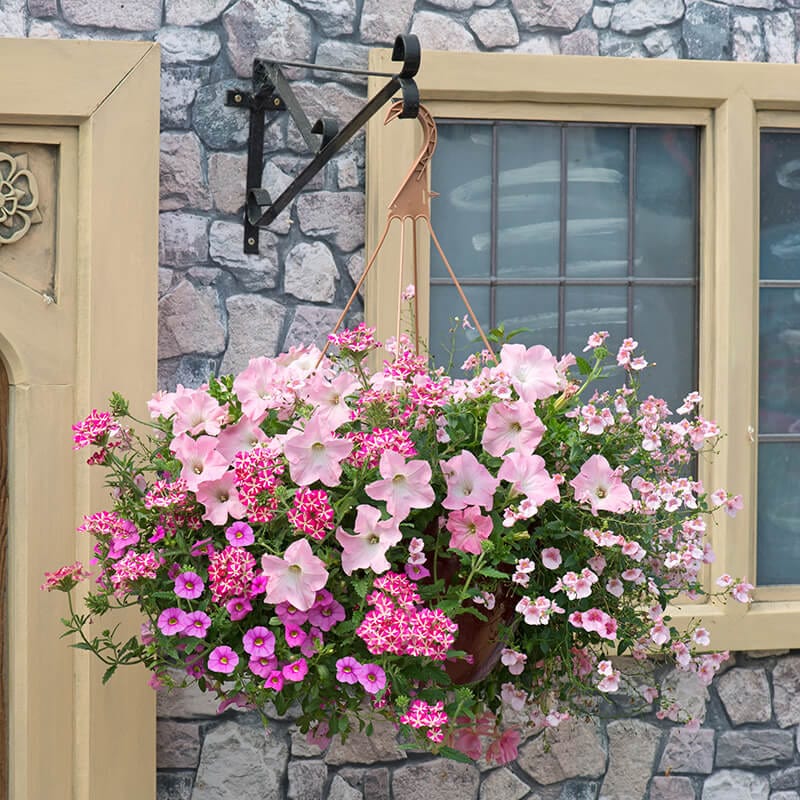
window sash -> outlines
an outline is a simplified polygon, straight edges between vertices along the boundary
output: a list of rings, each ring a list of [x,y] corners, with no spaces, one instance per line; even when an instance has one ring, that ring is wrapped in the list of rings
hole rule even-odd
[[[710,491],[722,486],[742,494],[746,509],[733,520],[721,515],[710,536],[718,559],[708,570],[709,587],[722,572],[754,579],[756,562],[755,532],[756,518],[758,375],[758,126],[798,127],[800,90],[796,65],[655,60],[631,61],[622,59],[471,53],[427,52],[419,83],[423,101],[435,117],[529,119],[561,121],[679,124],[701,126],[700,332],[700,391],[705,399],[703,413],[717,421],[726,433],[713,464],[701,463],[701,477]],[[712,632],[715,648],[752,649],[800,646],[800,586],[759,587],[752,605],[687,604],[672,610],[675,622],[688,624],[699,614]],[[389,200],[417,152],[419,126],[411,121],[384,126],[373,118],[367,134],[367,251],[371,254],[382,230]],[[398,275],[399,234],[394,230],[370,275],[365,293],[367,322],[377,325],[379,336],[393,335],[398,283],[417,283],[422,319],[428,315],[426,241],[416,243],[423,258],[418,275]],[[389,51],[372,51],[371,64],[374,69],[391,69]],[[409,254],[404,264],[411,264],[409,236],[405,236]]]

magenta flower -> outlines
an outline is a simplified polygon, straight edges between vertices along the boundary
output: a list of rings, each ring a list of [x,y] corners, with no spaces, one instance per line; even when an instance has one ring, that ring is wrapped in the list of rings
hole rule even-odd
[[[407,563],[404,567],[405,574],[413,581],[418,581],[430,576],[430,572],[424,565],[412,563]]]
[[[371,694],[376,694],[386,687],[386,678],[384,670],[376,664],[371,664],[362,665],[356,669],[356,676],[358,681],[367,692]]]
[[[199,638],[205,638],[209,627],[211,626],[211,618],[204,612],[199,610],[186,614],[186,624],[182,632],[184,635]]]
[[[489,408],[482,438],[482,445],[489,454],[500,457],[509,450],[516,451],[531,455],[542,439],[546,428],[534,411],[531,403],[521,400],[497,402]]]
[[[290,476],[300,486],[307,486],[318,481],[330,487],[339,486],[343,461],[350,453],[353,447],[353,442],[335,435],[326,424],[316,415],[307,421],[305,428],[302,432],[294,429],[287,433],[284,443],[284,453],[290,466]]]
[[[290,648],[302,646],[308,636],[302,628],[290,624],[285,627],[284,632],[285,639],[287,644]]]
[[[274,654],[272,656],[252,656],[248,663],[248,669],[254,674],[262,678],[268,678],[276,669],[278,661]]]
[[[395,452],[386,450],[381,454],[379,469],[382,479],[369,484],[365,488],[367,495],[373,499],[385,501],[388,513],[400,522],[406,518],[412,508],[429,508],[435,500],[435,494],[430,484],[432,475],[431,468],[427,461],[419,460],[406,461],[405,457]]]
[[[244,597],[236,597],[228,600],[225,607],[229,614],[231,621],[239,621],[245,618],[252,610],[252,605],[248,599]]]
[[[479,507],[471,506],[463,510],[452,511],[447,517],[446,528],[452,535],[448,546],[453,549],[458,549],[478,556],[482,551],[482,542],[490,536],[493,526],[491,518],[487,516],[483,516]]]
[[[178,608],[168,608],[163,611],[158,618],[157,625],[163,635],[170,636],[182,633],[186,625],[187,621],[185,612]]]
[[[282,670],[282,674],[285,679],[292,682],[301,682],[308,672],[308,667],[305,658],[301,658],[285,665]]]
[[[328,579],[328,573],[322,560],[314,555],[307,540],[302,538],[292,543],[286,550],[283,558],[268,555],[262,556],[262,570],[269,578],[265,601],[275,604],[287,601],[301,611],[307,611],[315,604],[316,592],[324,587]]]
[[[441,503],[445,509],[456,510],[464,509],[468,506],[481,506],[488,510],[492,508],[494,494],[499,484],[499,480],[491,476],[487,468],[481,464],[473,454],[467,450],[463,450],[461,454],[446,461],[440,462],[440,466],[447,483],[448,494]]]
[[[199,575],[191,571],[187,571],[182,573],[175,578],[174,587],[175,594],[179,597],[185,599],[196,599],[201,595],[204,589],[204,583]]]
[[[349,684],[355,684],[359,682],[357,671],[363,666],[356,659],[350,656],[346,656],[336,661],[336,678],[339,682]]]
[[[599,510],[603,510],[615,513],[623,513],[631,510],[633,503],[632,495],[630,490],[620,477],[618,470],[612,469],[608,461],[602,455],[593,455],[582,466],[580,472],[570,483],[575,492],[575,499],[579,502],[590,502],[593,515],[597,516]]]
[[[385,555],[389,548],[398,544],[402,538],[398,520],[394,517],[381,521],[381,511],[373,506],[359,505],[357,509],[357,517],[354,527],[356,535],[350,535],[341,528],[336,531],[336,538],[343,549],[341,560],[343,570],[348,576],[356,569],[372,569],[375,573],[380,574],[388,570],[391,566]]]
[[[239,663],[239,658],[235,651],[225,645],[214,648],[209,655],[208,660],[208,669],[214,672],[225,674],[231,674]]]
[[[284,683],[284,677],[281,670],[275,669],[270,672],[265,681],[264,688],[271,689],[277,692],[282,690]]]
[[[290,624],[301,625],[308,621],[309,614],[305,611],[301,611],[287,602],[282,602],[275,606],[275,613],[284,625]],[[318,600],[314,602],[320,602]]]
[[[245,522],[236,522],[227,527],[225,533],[226,538],[231,545],[235,547],[245,547],[253,544],[254,540],[253,528]]]
[[[243,645],[245,652],[254,657],[271,656],[275,653],[275,636],[268,628],[261,626],[257,626],[247,631],[243,638]]]
[[[313,657],[318,651],[324,643],[322,632],[318,628],[312,627],[307,635],[300,648],[301,653],[307,658]]]
[[[318,628],[322,631],[327,631],[334,627],[337,623],[345,620],[345,611],[344,606],[332,599],[324,603],[317,602],[308,613],[308,619],[310,623]]]

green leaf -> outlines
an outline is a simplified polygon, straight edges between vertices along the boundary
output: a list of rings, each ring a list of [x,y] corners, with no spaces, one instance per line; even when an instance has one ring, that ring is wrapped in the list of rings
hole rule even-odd
[[[117,668],[117,664],[112,664],[105,672],[102,678],[102,684],[106,684],[110,679],[115,672]]]
[[[472,763],[472,761],[468,755],[450,747],[445,746],[439,749],[438,754],[439,755],[458,762],[465,763]]]
[[[588,361],[584,357],[576,356],[576,362],[578,367],[581,374],[585,376],[591,374],[592,368]]]

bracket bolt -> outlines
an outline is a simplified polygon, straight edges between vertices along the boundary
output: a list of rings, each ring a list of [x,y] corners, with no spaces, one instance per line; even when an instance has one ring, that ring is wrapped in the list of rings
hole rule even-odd
[[[276,97],[274,98],[273,99],[273,105],[277,107],[278,106],[282,103],[281,102],[280,98]]]
[[[234,97],[234,101],[237,103],[241,103],[243,98],[241,94],[236,94]]]
[[[252,246],[255,245],[255,238],[251,237],[249,237],[247,241],[248,241],[248,245]]]

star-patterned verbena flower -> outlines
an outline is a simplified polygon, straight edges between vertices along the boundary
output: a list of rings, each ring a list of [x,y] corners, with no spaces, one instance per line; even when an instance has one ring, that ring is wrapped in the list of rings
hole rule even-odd
[[[38,209],[39,199],[38,185],[35,176],[28,170],[28,154],[21,154],[16,157],[0,151],[0,246],[10,244],[19,240],[28,232],[32,224],[42,223],[42,218]]]

